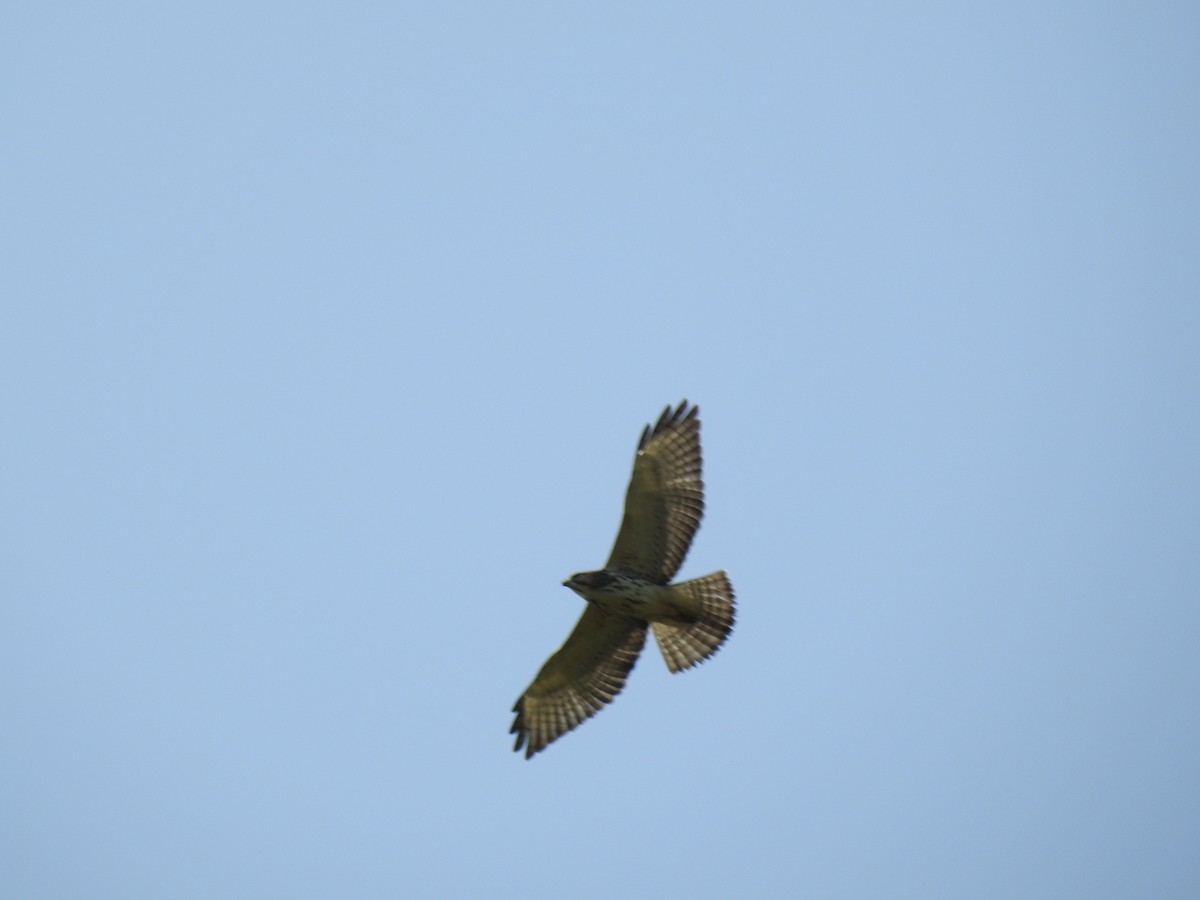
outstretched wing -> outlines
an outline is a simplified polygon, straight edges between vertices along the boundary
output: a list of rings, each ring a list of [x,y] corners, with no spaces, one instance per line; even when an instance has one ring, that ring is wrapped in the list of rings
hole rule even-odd
[[[662,584],[669,582],[682,564],[702,517],[704,506],[698,408],[683,401],[673,410],[668,405],[653,428],[646,426],[640,440],[626,497],[624,516],[612,553],[605,567],[609,570],[619,569],[635,573]]]
[[[590,604],[565,642],[548,660],[512,709],[517,714],[510,732],[517,735],[513,750],[518,751],[525,745],[527,759],[599,711],[620,692],[643,647],[647,625],[643,620],[609,614]]]

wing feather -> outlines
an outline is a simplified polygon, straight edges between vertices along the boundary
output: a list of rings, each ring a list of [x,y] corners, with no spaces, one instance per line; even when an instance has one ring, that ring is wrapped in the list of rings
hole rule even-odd
[[[606,570],[620,569],[638,574],[662,584],[669,582],[681,566],[700,523],[704,509],[699,409],[684,400],[676,408],[666,407],[653,428],[647,425],[641,435],[627,492],[623,519]]]
[[[599,711],[621,691],[643,647],[648,625],[642,620],[607,613],[593,605],[589,605],[565,642],[548,660],[512,709],[517,714],[510,732],[517,734],[514,750],[518,751],[525,745],[527,759]]]

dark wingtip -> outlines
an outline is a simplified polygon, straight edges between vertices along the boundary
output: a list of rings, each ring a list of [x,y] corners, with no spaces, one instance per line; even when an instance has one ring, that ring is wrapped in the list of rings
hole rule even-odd
[[[684,397],[676,408],[670,422],[670,426],[676,426],[697,417],[699,413],[699,406],[694,404],[689,407],[689,401]]]
[[[522,696],[516,702],[512,710],[516,715],[509,733],[517,735],[513,748],[514,753],[520,751],[526,740],[529,731],[524,727],[523,718],[523,703],[524,697]]]
[[[677,427],[686,422],[697,418],[699,411],[698,405],[689,405],[689,401],[684,397],[677,406],[673,407],[668,404],[663,410],[656,422],[652,425],[645,425],[638,443],[639,451],[643,449],[651,437],[665,430]]]

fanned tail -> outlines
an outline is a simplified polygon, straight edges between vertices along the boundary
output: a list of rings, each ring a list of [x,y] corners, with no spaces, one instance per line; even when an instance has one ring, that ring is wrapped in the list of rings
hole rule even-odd
[[[668,668],[674,673],[691,667],[713,655],[725,641],[733,628],[735,612],[734,590],[724,570],[701,577],[672,585],[675,600],[687,614],[687,620],[676,622],[652,621],[651,627]]]

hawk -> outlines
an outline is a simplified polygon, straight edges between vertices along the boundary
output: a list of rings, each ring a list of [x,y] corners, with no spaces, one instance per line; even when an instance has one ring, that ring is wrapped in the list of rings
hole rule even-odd
[[[612,552],[603,569],[575,574],[562,583],[588,601],[583,614],[563,645],[550,657],[514,706],[515,720],[509,733],[516,733],[514,752],[524,748],[527,759],[582,723],[614,699],[622,689],[642,649],[648,628],[652,631],[670,672],[685,670],[712,656],[727,638],[734,624],[734,589],[723,570],[699,578],[672,584],[699,526],[704,508],[698,409],[684,400],[674,409],[666,407],[654,426],[645,426],[638,444],[622,522]]]

